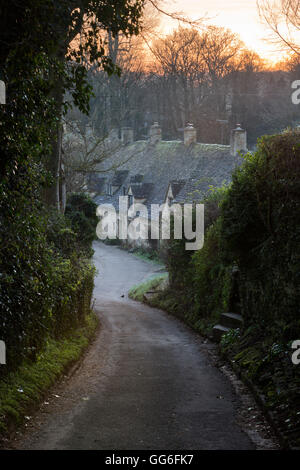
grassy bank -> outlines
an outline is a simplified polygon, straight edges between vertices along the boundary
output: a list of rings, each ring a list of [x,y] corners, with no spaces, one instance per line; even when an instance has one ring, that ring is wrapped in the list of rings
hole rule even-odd
[[[26,415],[30,414],[39,405],[51,386],[76,363],[88,346],[96,331],[98,324],[98,320],[95,314],[92,313],[86,317],[85,325],[73,331],[63,340],[58,340],[50,339],[47,344],[46,348],[40,352],[35,362],[25,362],[20,366],[16,372],[12,372],[5,377],[0,383],[0,438],[5,437],[24,421]]]
[[[177,293],[169,287],[165,287],[165,282],[169,274],[162,274],[151,279],[137,286],[134,286],[129,292],[129,297],[134,300],[146,303],[152,307],[161,309],[175,316],[183,321],[199,333],[209,337],[213,327],[217,322],[218,316],[212,316],[208,319],[200,319],[195,315],[192,314],[188,308],[183,307],[181,293]],[[152,295],[147,297],[147,299],[143,296],[149,291],[153,292]]]
[[[156,276],[145,282],[137,286],[132,287],[128,294],[130,298],[134,300],[143,302],[144,300],[144,294],[145,294],[149,291],[155,290],[159,288],[162,283],[167,279],[168,276],[165,272],[164,274]],[[153,298],[153,302],[155,303],[157,295]],[[152,302],[151,304],[152,306],[156,306],[157,305],[152,305]]]
[[[274,428],[284,447],[300,449],[300,400],[299,387],[300,383],[299,366],[293,365],[291,359],[293,351],[290,344],[275,343],[273,338],[266,338],[263,331],[253,325],[243,331],[233,330],[222,338],[220,346],[220,352],[225,359],[230,362],[235,371],[239,374],[246,384],[250,386],[258,401],[265,411],[270,423]]]
[[[158,264],[162,266],[164,266],[164,265],[161,259],[156,251],[149,251],[141,249],[137,249],[132,252],[132,254],[135,256],[141,259],[147,261],[155,263],[153,264]]]

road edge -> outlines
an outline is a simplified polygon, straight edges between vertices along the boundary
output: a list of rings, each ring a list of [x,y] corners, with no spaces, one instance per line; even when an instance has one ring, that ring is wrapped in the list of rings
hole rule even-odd
[[[100,327],[100,322],[95,312],[92,310],[84,325],[73,331],[65,338],[61,340],[49,340],[47,348],[39,354],[37,361],[31,363],[27,362],[21,365],[15,372],[11,373],[0,382],[0,449],[5,447],[19,427],[26,422],[30,415],[37,411],[45,398],[49,393],[50,389],[60,381],[63,376],[72,376],[81,364],[86,353],[93,341]]]

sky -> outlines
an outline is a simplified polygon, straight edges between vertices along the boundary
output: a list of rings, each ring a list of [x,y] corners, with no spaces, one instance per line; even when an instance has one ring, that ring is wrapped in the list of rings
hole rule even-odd
[[[226,27],[239,34],[241,39],[245,42],[248,48],[253,49],[263,57],[273,62],[279,61],[282,57],[282,53],[275,50],[274,46],[264,40],[268,35],[267,31],[265,26],[261,24],[257,11],[256,0],[166,0],[163,9],[174,12],[181,12],[193,19],[203,17],[206,13],[209,18],[206,24],[215,24],[219,26]],[[164,31],[168,32],[177,27],[177,23],[164,17],[163,22],[163,27]]]

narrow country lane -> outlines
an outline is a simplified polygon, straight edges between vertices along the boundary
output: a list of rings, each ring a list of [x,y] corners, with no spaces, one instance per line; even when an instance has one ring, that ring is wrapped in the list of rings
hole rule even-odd
[[[239,426],[237,421],[239,401],[228,379],[210,362],[202,339],[176,319],[161,311],[130,300],[126,295],[130,287],[143,281],[159,270],[159,266],[139,259],[125,251],[96,242],[94,246],[96,267],[99,271],[94,292],[96,310],[100,317],[101,325],[98,336],[76,372],[57,387],[53,399],[46,403],[30,425],[28,430],[16,446],[21,449],[102,449],[106,450],[145,449],[159,450],[194,449],[253,449],[254,445]]]

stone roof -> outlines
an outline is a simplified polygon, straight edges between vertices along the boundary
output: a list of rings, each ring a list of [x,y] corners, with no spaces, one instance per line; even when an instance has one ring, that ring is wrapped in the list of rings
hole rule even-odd
[[[125,181],[128,175],[129,171],[130,170],[117,170],[114,174],[111,181],[112,186],[121,186]]]
[[[140,199],[147,199],[147,200],[151,197],[153,189],[155,189],[155,185],[152,183],[137,183],[133,184],[129,184],[132,191],[132,194],[135,198]]]
[[[230,146],[214,144],[195,143],[187,148],[182,141],[162,141],[153,146],[146,141],[136,141],[117,150],[111,158],[103,162],[99,167],[102,172],[112,167],[118,168],[117,172],[128,175],[122,179],[122,185],[113,196],[95,196],[96,204],[110,203],[118,207],[118,197],[124,194],[124,187],[128,190],[129,186],[136,186],[136,197],[147,197],[147,204],[163,204],[170,183],[175,192],[174,197],[176,202],[191,202],[201,200],[211,186],[220,186],[225,182],[229,182],[234,168],[241,163],[242,158],[238,156],[231,156]],[[105,174],[109,181],[113,181],[115,177],[115,172],[109,171]],[[139,185],[142,189],[137,189]]]
[[[97,174],[93,173],[88,175],[88,179],[87,183],[88,183],[89,190],[99,195],[105,192],[105,185],[107,181],[107,177],[102,177]]]
[[[133,183],[141,183],[143,181],[144,175],[140,174],[137,174],[130,177],[130,184]]]

